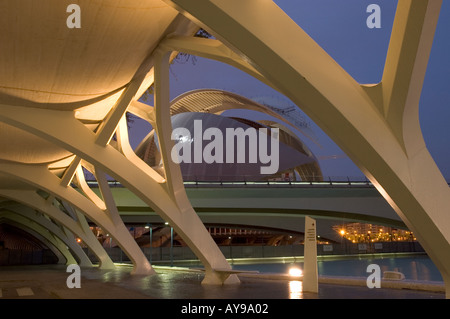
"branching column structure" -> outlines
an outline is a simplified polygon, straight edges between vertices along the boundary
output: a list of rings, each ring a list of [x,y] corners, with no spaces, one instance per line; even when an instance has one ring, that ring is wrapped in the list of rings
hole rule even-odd
[[[39,109],[5,105],[0,106],[0,120],[7,124],[25,131],[52,143],[74,154],[74,158],[61,177],[56,176],[44,165],[32,165],[21,163],[4,162],[0,167],[1,173],[26,183],[35,189],[18,191],[2,189],[0,195],[30,206],[50,215],[56,220],[82,238],[105,264],[112,265],[100,248],[88,238],[84,225],[76,222],[53,205],[52,200],[56,198],[69,204],[79,213],[84,215],[110,234],[134,264],[133,274],[152,274],[154,271],[147,259],[121,220],[107,181],[107,175],[111,176],[138,196],[165,220],[169,222],[174,229],[185,241],[205,266],[205,275],[204,284],[239,283],[237,276],[231,273],[231,267],[193,209],[186,195],[179,166],[174,164],[170,156],[172,147],[169,102],[169,53],[158,48],[149,59],[155,67],[147,72],[139,71],[136,76],[123,91],[120,98],[97,130],[93,132],[76,118],[76,112]],[[151,123],[157,132],[162,156],[165,176],[162,176],[137,157],[129,145],[127,124],[125,116],[127,111],[134,113]],[[147,79],[152,76],[155,71],[155,108],[136,101],[143,82],[153,83]],[[96,178],[100,188],[100,197],[91,189],[85,180],[83,168],[91,172]],[[49,200],[37,195],[38,191],[48,194]],[[117,140],[111,140],[115,132]]]

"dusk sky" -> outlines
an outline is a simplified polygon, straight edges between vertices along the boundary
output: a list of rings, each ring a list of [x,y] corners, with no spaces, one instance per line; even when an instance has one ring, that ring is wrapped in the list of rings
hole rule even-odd
[[[397,3],[393,0],[276,0],[275,2],[346,70],[359,82],[364,84],[378,83],[381,78]],[[441,12],[421,98],[420,111],[421,124],[427,146],[446,179],[450,182],[450,127],[450,82],[448,78],[450,74],[450,1],[443,1]],[[291,101],[274,90],[248,75],[230,66],[217,62],[197,57],[186,62],[178,61],[171,65],[171,93],[172,99],[187,91],[203,88],[223,89],[260,101],[266,101],[277,106],[285,106],[294,105]],[[312,130],[321,146],[320,147],[300,134],[300,136],[318,158],[325,177],[363,177],[362,173],[318,126],[305,116],[312,126]],[[381,29],[371,29],[367,27],[366,20],[369,15],[366,11],[369,4],[378,4],[381,8]],[[132,127],[130,133],[135,141],[144,136],[150,128],[137,120]],[[244,114],[248,117],[255,120],[263,119],[268,117],[255,112],[228,111],[229,115]],[[334,155],[338,155],[337,159],[329,159]],[[266,23],[270,23],[269,16]]]

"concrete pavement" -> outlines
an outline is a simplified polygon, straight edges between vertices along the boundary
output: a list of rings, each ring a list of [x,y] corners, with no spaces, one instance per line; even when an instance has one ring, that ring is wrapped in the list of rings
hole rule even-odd
[[[264,279],[251,276],[241,276],[241,284],[226,286],[212,286],[200,285],[204,275],[199,271],[186,271],[180,268],[169,269],[156,267],[157,274],[153,276],[138,276],[130,274],[132,268],[127,265],[118,265],[116,270],[101,270],[97,268],[81,269],[81,288],[68,288],[66,283],[68,276],[72,274],[66,272],[66,266],[53,265],[51,266],[0,267],[0,299],[187,299],[291,299],[444,299],[445,295],[441,292],[421,291],[406,289],[390,289],[386,288],[372,289],[362,286],[335,284],[320,282],[318,294],[303,293],[301,281],[281,279]]]

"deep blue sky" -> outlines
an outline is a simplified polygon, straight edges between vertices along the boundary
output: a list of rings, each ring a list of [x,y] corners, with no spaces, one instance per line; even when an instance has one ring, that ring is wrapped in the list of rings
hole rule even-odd
[[[381,78],[397,2],[394,0],[277,0],[275,2],[346,70],[360,83],[378,83]],[[450,181],[450,102],[450,38],[450,1],[444,0],[423,89],[420,107],[421,126],[428,148],[445,177]],[[267,98],[285,105],[293,104],[277,92],[242,72],[224,64],[197,57],[194,64],[192,59],[184,63],[175,62],[171,67],[171,94],[173,98],[187,91],[202,88],[214,88],[226,90],[251,98],[262,99]],[[325,176],[339,176],[362,177],[362,173],[344,154],[312,121],[308,119],[316,136],[322,146],[321,148],[301,136],[306,143],[319,158],[334,155],[342,155],[336,159],[324,159],[319,162]],[[366,9],[369,4],[378,4],[381,8],[382,29],[369,29],[366,25],[367,16]],[[130,131],[135,140],[143,137],[149,128],[137,120]],[[261,119],[266,117],[254,112],[245,112],[254,119]],[[238,114],[234,111],[227,114]]]

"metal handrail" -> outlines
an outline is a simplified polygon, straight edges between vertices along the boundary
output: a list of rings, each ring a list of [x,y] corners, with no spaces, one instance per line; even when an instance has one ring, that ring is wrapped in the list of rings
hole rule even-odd
[[[232,186],[241,187],[245,186],[248,187],[269,186],[276,187],[280,186],[299,187],[315,187],[358,186],[360,187],[365,186],[374,187],[370,181],[299,181],[251,181],[239,180],[233,181],[211,180],[197,180],[195,181],[184,181],[184,185],[187,187],[209,187],[213,186],[228,187],[234,187]],[[112,180],[107,182],[110,187],[124,187],[119,181]],[[98,182],[94,180],[90,180],[86,182],[89,186],[98,187]]]
[[[347,180],[331,180],[331,179],[320,181],[292,181],[288,180],[284,181],[281,180],[277,181],[265,181],[237,180],[185,180],[184,183],[185,187],[264,187],[323,187],[375,187],[369,180],[352,180],[348,178]],[[109,180],[108,183],[110,187],[124,187],[119,181]],[[93,180],[87,180],[88,185],[95,187],[99,187],[97,181]],[[449,187],[450,183],[448,183]]]

